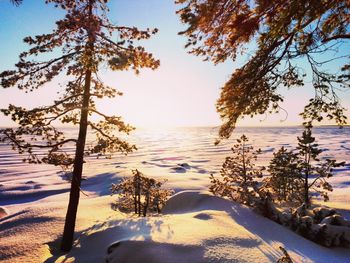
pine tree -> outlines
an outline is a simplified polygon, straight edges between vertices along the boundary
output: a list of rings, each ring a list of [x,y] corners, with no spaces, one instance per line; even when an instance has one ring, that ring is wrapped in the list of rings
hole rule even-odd
[[[242,135],[232,149],[233,156],[227,157],[220,172],[222,178],[218,179],[211,175],[210,178],[211,180],[210,191],[216,195],[228,197],[232,200],[249,205],[252,205],[254,199],[258,193],[258,183],[257,178],[261,178],[264,168],[256,168],[253,161],[257,160],[257,156],[262,152],[259,150],[255,152],[253,147],[248,145],[248,138],[244,135]]]
[[[347,53],[350,36],[350,2],[346,0],[270,0],[237,1],[219,0],[176,0],[180,7],[178,13],[182,22],[188,26],[180,33],[188,38],[187,46],[189,53],[203,57],[206,62],[210,60],[216,64],[239,58],[246,59],[243,65],[235,69],[229,79],[222,88],[220,96],[217,102],[217,110],[220,114],[223,123],[220,129],[220,136],[227,139],[232,133],[239,118],[243,116],[252,116],[266,113],[283,111],[280,105],[284,98],[279,91],[281,87],[293,87],[304,86],[311,78],[315,95],[304,108],[303,116],[307,122],[321,121],[325,118],[333,120],[340,125],[346,124],[347,118],[345,111],[338,96],[338,90],[348,90],[350,79],[350,63]],[[335,60],[339,65],[333,70],[334,64]]]
[[[328,159],[322,162],[319,158],[319,156],[322,151],[315,142],[315,137],[312,136],[312,126],[306,126],[303,132],[301,137],[298,137],[298,145],[297,149],[299,150],[298,154],[299,158],[298,164],[300,168],[301,174],[301,178],[303,182],[303,193],[304,197],[303,200],[307,207],[310,205],[310,190],[312,189],[318,193],[327,201],[329,198],[327,193],[332,190],[332,186],[327,182],[327,178],[333,176],[333,168],[338,167],[344,165],[344,162],[336,162],[336,160]]]
[[[135,27],[112,25],[107,16],[107,0],[47,0],[46,3],[53,3],[57,7],[62,8],[66,13],[64,18],[56,22],[56,27],[51,33],[25,38],[24,42],[31,46],[29,50],[21,53],[15,70],[4,71],[0,74],[1,86],[5,88],[14,86],[27,92],[35,90],[51,81],[61,73],[65,75],[70,79],[61,95],[52,105],[30,109],[11,105],[6,109],[0,110],[20,125],[17,129],[1,129],[1,141],[9,143],[21,153],[27,153],[25,160],[34,163],[45,163],[57,165],[73,165],[73,174],[69,201],[61,247],[65,251],[69,251],[72,246],[83,168],[84,159],[86,155],[99,153],[103,154],[115,151],[127,153],[135,149],[135,147],[120,139],[118,133],[128,133],[134,129],[123,122],[120,116],[109,116],[99,111],[96,106],[96,99],[111,98],[122,94],[113,88],[105,85],[98,76],[99,69],[104,66],[112,70],[126,70],[131,69],[138,73],[141,68],[157,69],[159,62],[141,46],[137,46],[135,42],[141,40],[150,38],[158,30],[140,30]],[[53,126],[58,122],[79,126],[78,138],[65,138],[64,133]],[[97,144],[86,147],[86,139],[88,127],[97,135]],[[76,147],[74,156],[65,152],[63,147],[72,144]],[[47,149],[47,154],[43,156],[36,154],[36,149]],[[97,116],[93,122],[93,115]]]
[[[268,169],[271,176],[267,180],[267,187],[271,189],[276,196],[278,200],[291,201],[296,201],[300,202],[300,193],[303,189],[299,166],[298,163],[298,155],[282,147],[277,152],[273,154],[273,158],[270,162]]]

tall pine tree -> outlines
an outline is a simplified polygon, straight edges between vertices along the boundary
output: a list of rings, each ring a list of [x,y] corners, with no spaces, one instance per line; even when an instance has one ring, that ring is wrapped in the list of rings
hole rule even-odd
[[[140,30],[135,27],[121,26],[112,24],[107,16],[108,9],[106,0],[47,0],[46,3],[53,3],[57,7],[62,8],[66,13],[64,18],[56,22],[56,27],[51,33],[25,38],[24,42],[31,46],[28,50],[20,54],[19,59],[14,70],[5,71],[0,74],[1,86],[6,88],[15,86],[24,91],[33,91],[50,82],[61,73],[66,75],[69,80],[61,96],[52,105],[30,109],[12,105],[1,111],[19,124],[18,128],[1,129],[1,141],[9,143],[22,154],[27,154],[26,160],[33,163],[45,163],[57,165],[73,165],[73,173],[68,207],[61,246],[62,250],[69,251],[72,247],[83,169],[84,157],[89,154],[96,153],[104,153],[116,151],[127,153],[136,148],[118,137],[118,132],[128,134],[133,128],[123,122],[120,116],[109,116],[99,111],[96,106],[96,99],[111,98],[122,94],[115,89],[104,84],[98,76],[99,69],[104,66],[112,70],[126,70],[131,69],[138,73],[141,68],[157,69],[159,62],[141,46],[137,46],[136,41],[150,38],[158,30]],[[67,138],[64,133],[53,125],[58,122],[77,125],[79,129],[78,138]],[[97,143],[90,147],[86,147],[86,140],[88,127],[97,135]],[[68,144],[75,144],[75,154],[68,154],[63,149]],[[36,149],[47,149],[47,153],[43,156],[36,154]]]

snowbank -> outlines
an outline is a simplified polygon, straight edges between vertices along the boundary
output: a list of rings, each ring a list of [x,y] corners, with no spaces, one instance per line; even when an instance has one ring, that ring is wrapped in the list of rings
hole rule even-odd
[[[346,262],[350,257],[350,250],[344,249],[327,249],[303,238],[284,227],[256,214],[246,207],[221,198],[215,197],[205,192],[195,191],[185,191],[177,194],[171,198],[165,208],[166,215],[145,218],[131,217],[111,219],[105,222],[96,224],[82,233],[75,246],[69,254],[57,258],[51,255],[51,262],[102,262],[106,260],[111,263],[132,263],[136,262],[151,263],[169,263],[182,262],[186,263],[223,262],[275,262],[282,255],[279,246],[284,246],[295,262]]]

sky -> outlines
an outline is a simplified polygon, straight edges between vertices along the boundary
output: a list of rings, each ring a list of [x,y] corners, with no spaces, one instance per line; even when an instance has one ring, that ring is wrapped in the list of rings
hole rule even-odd
[[[192,126],[215,126],[221,123],[215,105],[220,93],[220,89],[229,78],[234,69],[242,65],[244,61],[240,58],[234,62],[230,61],[216,66],[209,62],[203,62],[201,58],[188,54],[184,48],[186,38],[177,34],[186,27],[182,25],[176,12],[179,7],[174,4],[174,0],[112,0],[109,5],[110,9],[109,17],[111,21],[119,25],[137,26],[141,28],[159,28],[159,33],[150,40],[143,42],[144,46],[157,58],[161,60],[161,67],[157,71],[142,70],[140,75],[136,76],[133,72],[119,72],[103,71],[99,73],[105,82],[123,92],[124,96],[114,99],[104,100],[98,103],[99,109],[109,114],[121,115],[127,122],[137,127]],[[63,16],[63,12],[52,5],[45,5],[43,0],[25,0],[21,6],[15,7],[11,5],[9,0],[0,0],[0,71],[11,69],[18,59],[18,54],[28,48],[22,40],[25,36],[49,33],[54,26],[55,21]],[[281,105],[288,113],[260,116],[253,119],[247,118],[238,123],[243,126],[279,126],[300,125],[302,121],[298,114],[314,92],[310,84],[304,87],[287,90],[282,88],[281,92],[285,97],[285,102]],[[10,103],[26,107],[44,106],[49,104],[58,97],[57,92],[63,88],[57,84],[64,82],[61,76],[49,84],[32,93],[27,94],[14,88],[0,89],[0,108],[4,108]],[[340,94],[345,107],[350,109],[350,92]],[[7,118],[0,115],[0,126],[11,126],[14,124]]]

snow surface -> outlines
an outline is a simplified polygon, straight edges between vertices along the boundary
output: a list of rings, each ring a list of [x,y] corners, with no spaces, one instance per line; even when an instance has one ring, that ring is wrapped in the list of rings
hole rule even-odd
[[[244,132],[256,147],[262,149],[264,153],[259,160],[259,164],[266,164],[272,155],[273,150],[283,146],[289,148],[296,145],[296,136],[301,134],[302,129],[296,128],[281,129],[274,128],[238,130],[233,138],[217,147],[212,146],[218,132],[210,128],[199,128],[157,132],[142,130],[130,139],[137,144],[139,150],[128,156],[115,155],[108,159],[87,158],[84,168],[83,194],[79,205],[76,240],[73,250],[67,255],[60,254],[58,250],[68,199],[69,183],[61,171],[50,166],[25,164],[21,162],[22,157],[12,151],[9,146],[0,144],[0,262],[103,262],[107,254],[107,247],[114,242],[115,248],[110,250],[109,258],[116,262],[274,262],[281,254],[278,247],[283,245],[297,262],[350,262],[350,249],[327,249],[302,238],[285,228],[255,214],[245,207],[210,195],[202,191],[207,189],[210,173],[217,174],[224,159],[229,153],[234,139]],[[168,180],[166,187],[173,188],[179,193],[170,200],[164,210],[164,215],[145,218],[122,214],[111,209],[111,204],[116,197],[110,196],[109,187],[123,177],[131,174],[130,169],[139,169],[147,175]],[[340,130],[331,128],[315,129],[315,134],[325,152],[322,157],[333,157],[346,162],[346,166],[337,170],[331,181],[335,189],[331,195],[331,201],[327,205],[339,209],[346,218],[350,219],[350,127]]]
[[[52,256],[53,262],[101,262],[105,259],[107,246],[109,246],[107,260],[114,263],[120,262],[171,263],[182,262],[187,263],[198,262],[275,262],[281,255],[278,246],[285,246],[295,262],[346,262],[350,257],[350,251],[346,249],[330,249],[322,247],[269,220],[254,213],[248,208],[221,198],[215,197],[206,192],[196,191],[185,191],[177,194],[171,198],[166,206],[164,215],[145,218],[132,217],[119,219],[110,219],[104,222],[96,224],[87,230],[79,238],[73,251],[67,255],[59,257]]]

